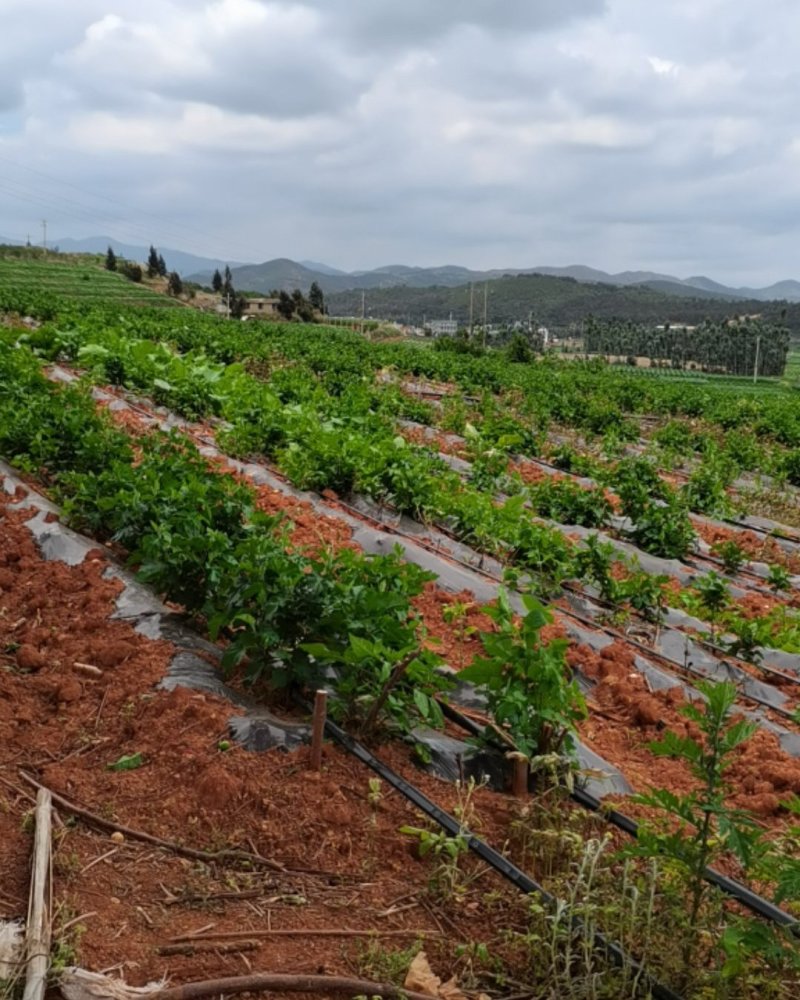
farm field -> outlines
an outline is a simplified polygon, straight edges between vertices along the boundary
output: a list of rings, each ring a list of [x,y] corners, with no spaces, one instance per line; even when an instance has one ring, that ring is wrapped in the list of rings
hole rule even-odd
[[[35,312],[35,303],[45,295],[51,298],[136,307],[147,306],[154,308],[173,308],[177,306],[175,300],[129,280],[122,275],[105,270],[102,259],[86,255],[70,256],[60,260],[58,255],[40,256],[32,259],[4,254],[0,246],[0,293],[6,301],[13,302],[16,311],[26,311],[29,303]]]
[[[177,934],[210,922],[218,936],[247,924],[249,949],[170,955],[168,972],[179,981],[248,967],[396,976],[421,934],[438,973],[457,976],[468,995],[585,996],[590,981],[597,996],[794,996],[798,948],[786,930],[798,907],[797,816],[800,788],[800,404],[788,383],[758,393],[732,379],[666,379],[577,362],[512,363],[500,352],[477,358],[400,343],[372,343],[335,328],[231,323],[193,313],[47,302],[38,329],[7,325],[0,339],[0,458],[8,463],[2,586],[6,731],[3,766],[15,776],[6,793],[9,901],[25,893],[24,772],[95,814],[206,851],[245,850],[256,867],[277,858],[303,889],[257,885],[247,870],[235,877],[235,893],[261,892],[252,908],[225,896],[224,875],[211,859],[190,869],[168,853],[138,864],[130,843],[106,863],[98,833],[68,833],[57,857],[57,891],[72,917],[98,909],[91,892],[114,895],[134,938],[127,977],[139,984],[163,971],[164,929],[178,912]],[[444,836],[340,748],[329,745],[321,776],[308,771],[307,748],[257,755],[226,732],[233,700],[255,701],[297,726],[306,718],[289,696],[311,692],[330,683],[332,717],[568,905],[557,920],[467,857],[465,834]],[[176,642],[112,622],[115,588],[101,573],[110,559],[128,560],[139,580],[193,631],[227,686],[156,693],[176,654]],[[470,728],[499,773],[509,750],[529,761],[531,794],[525,798],[436,781],[423,766],[457,774],[475,755],[464,742]],[[44,492],[86,541],[85,557],[69,569],[43,561],[28,531],[24,502]],[[320,936],[313,953],[257,938],[279,916],[283,930],[331,927],[337,905],[362,915],[349,949]],[[113,965],[101,914],[68,944],[80,963],[97,970]],[[637,843],[569,797],[572,784],[643,824]],[[756,891],[765,902],[758,917],[703,878],[707,865]],[[187,894],[217,900],[208,921],[169,900]],[[594,927],[623,947],[622,967],[591,945]],[[368,936],[402,910],[395,944]],[[353,896],[319,886],[319,869],[353,886]],[[309,910],[284,912],[289,895],[302,896]],[[444,755],[432,731],[443,728],[452,742]],[[405,878],[412,907],[397,909]]]

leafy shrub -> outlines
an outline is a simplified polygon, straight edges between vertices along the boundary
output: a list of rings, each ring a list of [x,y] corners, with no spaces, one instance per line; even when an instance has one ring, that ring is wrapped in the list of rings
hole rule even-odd
[[[459,677],[485,689],[490,712],[497,723],[507,730],[509,737],[519,751],[529,758],[573,750],[575,724],[586,715],[585,703],[576,682],[569,678],[565,655],[568,642],[562,638],[543,643],[541,629],[552,621],[552,615],[533,597],[523,596],[526,614],[517,625],[506,591],[501,590],[496,604],[483,609],[496,623],[497,631],[481,634],[485,655],[477,657],[471,665],[460,672]]]

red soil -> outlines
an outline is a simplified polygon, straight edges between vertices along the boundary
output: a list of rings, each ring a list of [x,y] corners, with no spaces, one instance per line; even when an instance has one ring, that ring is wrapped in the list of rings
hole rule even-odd
[[[42,561],[23,522],[29,514],[10,510],[4,494],[0,499],[0,802],[0,918],[25,914],[32,831],[22,818],[31,806],[30,790],[18,773],[31,773],[56,791],[106,819],[200,850],[241,849],[275,860],[288,869],[285,873],[236,863],[203,864],[157,848],[70,823],[67,810],[58,810],[54,864],[55,934],[76,947],[78,963],[93,970],[114,967],[136,985],[166,973],[178,981],[244,973],[250,968],[292,972],[353,972],[370,930],[419,928],[434,936],[425,946],[438,972],[454,973],[453,944],[459,940],[487,940],[493,953],[503,954],[502,928],[509,925],[517,897],[492,876],[482,875],[459,904],[428,905],[426,891],[432,864],[416,860],[399,826],[420,822],[404,801],[384,788],[375,804],[368,803],[369,773],[357,762],[326,745],[322,775],[307,771],[307,751],[253,755],[239,748],[219,750],[233,707],[214,696],[182,689],[170,693],[154,690],[175,650],[169,642],[147,640],[125,622],[109,620],[120,583],[101,578],[109,561],[99,548],[76,567]],[[303,927],[313,931],[295,938],[259,939],[252,951],[162,956],[156,952],[171,936],[205,927],[218,931]],[[508,799],[483,790],[475,799],[488,833],[501,840]],[[449,810],[455,805],[455,789],[420,773],[414,779]],[[344,926],[364,929],[361,939],[314,938],[313,929]],[[503,917],[492,932],[480,901],[487,890],[493,892]],[[139,753],[144,765],[116,773],[107,767],[122,756]],[[78,915],[83,931],[61,934],[58,929]],[[385,944],[389,949],[413,944],[415,934]],[[203,899],[226,891],[236,898]],[[86,673],[80,663],[100,670]]]

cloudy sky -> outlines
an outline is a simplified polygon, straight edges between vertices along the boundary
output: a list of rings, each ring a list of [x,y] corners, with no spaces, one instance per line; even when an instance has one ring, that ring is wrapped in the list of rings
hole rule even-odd
[[[800,275],[797,253],[800,217],[800,3],[793,0],[290,0],[0,0],[0,236],[40,241],[45,217],[50,238],[97,235],[253,262],[279,256],[320,260],[347,270],[396,263],[510,267],[583,263],[611,270],[645,268],[751,285]]]

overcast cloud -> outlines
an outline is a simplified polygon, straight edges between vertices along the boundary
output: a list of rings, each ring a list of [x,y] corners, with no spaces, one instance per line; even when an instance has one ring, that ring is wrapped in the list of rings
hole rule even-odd
[[[317,259],[348,270],[396,263],[510,267],[583,263],[610,270],[643,268],[751,285],[800,275],[794,252],[800,223],[800,110],[796,43],[800,36],[800,5],[794,0],[502,0],[307,0],[303,3],[256,0],[69,0],[0,0],[0,236],[39,240],[44,217],[51,238],[107,234],[121,241],[171,246],[209,256],[256,261],[278,256]]]

